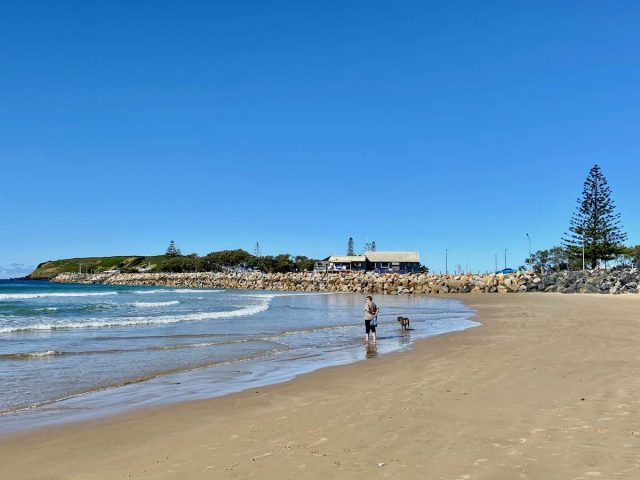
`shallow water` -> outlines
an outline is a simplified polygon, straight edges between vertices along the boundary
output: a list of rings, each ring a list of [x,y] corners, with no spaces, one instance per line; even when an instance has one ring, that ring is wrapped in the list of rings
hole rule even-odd
[[[375,301],[381,307],[377,349],[367,351],[363,344],[363,295],[133,287],[52,284],[47,282],[0,282],[0,431],[14,430],[74,419],[89,418],[143,405],[214,396],[281,381],[322,367],[347,363],[405,348],[415,339],[468,328],[478,324],[469,320],[473,312],[456,300],[403,296],[377,296]],[[403,333],[394,319],[399,315],[411,317],[412,331]]]

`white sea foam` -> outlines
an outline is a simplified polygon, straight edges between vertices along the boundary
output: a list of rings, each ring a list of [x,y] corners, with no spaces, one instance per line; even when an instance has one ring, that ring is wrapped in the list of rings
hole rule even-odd
[[[305,296],[314,296],[333,295],[337,292],[302,292],[280,293],[237,293],[233,292],[232,295],[239,297],[252,298],[267,298],[271,299],[277,297]]]
[[[31,352],[27,354],[26,355],[33,358],[46,357],[50,356],[59,355],[59,352],[58,352],[54,350],[47,350],[49,351],[35,352]]]
[[[21,299],[46,298],[53,297],[83,297],[104,296],[117,295],[117,292],[113,291],[114,292],[68,292],[60,293],[62,292],[38,293],[30,293],[0,294],[0,300]]]
[[[11,333],[25,331],[44,331],[62,329],[70,329],[93,328],[138,326],[151,325],[162,325],[186,322],[204,321],[209,320],[250,316],[265,311],[269,308],[269,298],[262,302],[235,310],[212,312],[203,312],[181,315],[146,316],[128,317],[118,317],[104,320],[96,318],[81,322],[66,322],[44,323],[29,325],[6,327],[0,328],[0,334]]]
[[[172,301],[158,302],[136,302],[132,303],[133,306],[141,308],[149,308],[167,306],[179,304],[180,302],[176,300]]]
[[[160,289],[142,290],[124,291],[120,293],[127,294],[127,293],[136,294],[151,294],[166,293],[164,294],[177,293],[181,294],[188,293],[213,293],[222,292],[225,290],[218,290],[196,289]]]
[[[152,294],[165,293],[169,293],[173,291],[169,289],[163,289],[159,290],[157,289],[153,289],[151,290],[143,290],[123,291],[120,293],[125,294]]]
[[[48,357],[63,354],[54,350],[47,350],[49,351],[34,352],[30,352],[6,354],[0,354],[0,358],[16,360],[17,359],[34,359]]]
[[[217,293],[222,292],[225,290],[213,289],[174,289],[176,290],[172,290],[176,293]]]

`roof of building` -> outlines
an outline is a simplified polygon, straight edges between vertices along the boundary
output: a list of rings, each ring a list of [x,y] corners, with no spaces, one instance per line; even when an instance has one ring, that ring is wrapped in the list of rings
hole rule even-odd
[[[418,263],[420,262],[419,252],[367,252],[365,255],[368,260],[372,262],[389,262]]]
[[[339,262],[337,263],[344,262],[362,262],[366,261],[365,256],[329,256],[329,261],[334,263]]]

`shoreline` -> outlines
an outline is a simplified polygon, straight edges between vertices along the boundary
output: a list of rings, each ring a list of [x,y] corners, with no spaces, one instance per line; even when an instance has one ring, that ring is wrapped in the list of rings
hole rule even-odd
[[[640,382],[637,375],[640,301],[635,297],[544,295],[454,296],[475,311],[483,327],[445,334],[415,342],[412,349],[342,366],[323,368],[282,383],[215,398],[153,407],[107,418],[23,433],[0,440],[0,450],[8,460],[0,466],[0,473],[8,478],[116,478],[126,474],[141,478],[197,478],[208,473],[225,478],[280,478],[284,475],[311,478],[327,474],[382,474],[393,477],[422,476],[428,471],[431,478],[588,478],[592,476],[636,478],[640,465],[640,417]]]
[[[119,366],[117,356],[112,356],[110,370],[120,369],[121,373],[114,382],[85,382],[85,389],[64,387],[65,383],[52,379],[49,390],[59,395],[38,398],[33,395],[38,389],[19,386],[20,381],[9,382],[7,394],[11,400],[12,384],[26,392],[23,403],[8,407],[0,412],[0,437],[45,426],[61,425],[108,417],[134,410],[198,399],[207,399],[283,382],[328,366],[343,365],[363,360],[373,355],[381,355],[410,348],[415,341],[450,331],[459,331],[479,325],[468,319],[475,313],[457,300],[422,297],[379,297],[389,312],[381,317],[382,340],[375,350],[367,350],[362,344],[360,322],[354,321],[355,316],[347,314],[347,325],[341,322],[342,309],[357,305],[355,315],[360,311],[359,297],[352,294],[283,292],[274,292],[272,297],[269,293],[263,310],[277,311],[280,327],[261,326],[255,334],[256,324],[267,325],[273,321],[266,311],[247,316],[247,333],[241,342],[274,342],[285,347],[278,350],[270,343],[269,350],[237,354],[204,354],[208,360],[197,363],[169,363],[164,371],[157,366],[150,372]],[[16,353],[27,374],[33,376],[36,368],[51,370],[61,357],[65,371],[73,367],[73,361],[86,350],[91,354],[92,348],[70,347],[62,343],[43,346],[34,353]],[[178,327],[181,333],[195,335],[195,339],[188,342],[186,348],[219,345],[223,348],[238,343],[200,326],[205,324],[187,322]],[[305,321],[287,319],[289,306],[315,305],[314,310],[324,319],[319,325],[313,315],[308,314]],[[420,311],[410,332],[396,330],[394,311]],[[93,334],[89,333],[88,340],[111,336],[110,328],[101,328]],[[169,343],[181,347],[186,343],[178,336],[156,348],[163,353]],[[121,348],[124,353],[129,346],[100,346],[100,348]],[[224,331],[233,332],[240,328],[229,325]],[[178,332],[170,330],[159,333],[170,336]],[[287,330],[282,338],[277,337],[279,329]],[[82,292],[82,296],[90,296],[94,289]],[[245,291],[250,296],[265,292]],[[91,370],[76,369],[80,375]],[[313,304],[309,296],[320,300]],[[142,335],[128,331],[125,335]],[[157,333],[146,333],[151,339]],[[132,300],[125,300],[123,305],[129,305]],[[296,344],[297,337],[304,339]],[[81,295],[75,290],[71,295]]]

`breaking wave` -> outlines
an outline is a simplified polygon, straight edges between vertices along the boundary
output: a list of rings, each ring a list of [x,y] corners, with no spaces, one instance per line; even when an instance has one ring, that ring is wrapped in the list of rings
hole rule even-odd
[[[138,290],[128,291],[123,291],[119,293],[126,294],[141,294],[176,293],[182,294],[185,293],[212,293],[223,292],[224,290],[195,289],[172,289],[167,288],[163,289]]]
[[[156,302],[135,302],[131,304],[134,306],[140,308],[149,308],[166,306],[175,305],[179,304],[180,302],[176,300],[172,300],[174,301]]]
[[[62,353],[54,350],[47,350],[49,351],[35,352],[14,353],[8,354],[0,354],[0,359],[28,360],[33,359],[44,358],[63,354]]]
[[[0,294],[0,300],[21,299],[47,298],[52,297],[83,297],[104,296],[117,295],[119,292],[111,291],[109,292],[68,292],[62,293],[58,292],[44,293],[22,293]]]
[[[234,310],[215,312],[203,312],[181,315],[169,315],[146,317],[142,316],[134,317],[122,317],[104,320],[96,319],[92,319],[81,322],[67,322],[45,323],[30,325],[6,327],[0,328],[0,334],[31,331],[44,331],[66,329],[98,328],[111,327],[143,326],[148,325],[163,325],[187,322],[192,322],[218,319],[250,316],[265,311],[269,308],[270,298],[266,298],[262,303]]]

